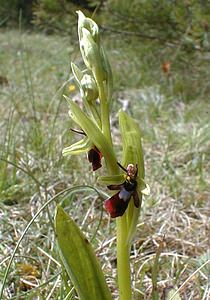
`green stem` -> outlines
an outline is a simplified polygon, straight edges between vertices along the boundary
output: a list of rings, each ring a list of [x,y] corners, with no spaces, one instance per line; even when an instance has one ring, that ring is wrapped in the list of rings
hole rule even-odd
[[[131,300],[132,298],[131,280],[130,261],[130,242],[127,241],[128,235],[128,227],[126,219],[126,213],[122,217],[118,217],[116,221],[117,231],[117,271],[118,275],[119,297],[120,300]],[[99,97],[100,101],[101,113],[102,131],[104,135],[109,143],[113,150],[113,147],[110,127],[109,108],[108,100],[106,96],[106,92],[102,81],[99,85]],[[111,164],[111,170],[109,170],[111,174],[116,175],[120,172],[115,161],[111,163],[109,160],[109,164]]]
[[[131,300],[132,298],[131,281],[130,260],[130,243],[127,243],[127,231],[126,216],[125,213],[122,217],[118,217],[117,220],[117,269],[118,277],[119,295],[119,299],[122,300]]]
[[[103,82],[101,82],[99,86],[99,94],[101,113],[102,131],[105,136],[112,147],[112,140],[110,126],[109,112],[109,108],[108,99],[107,99],[105,91]]]

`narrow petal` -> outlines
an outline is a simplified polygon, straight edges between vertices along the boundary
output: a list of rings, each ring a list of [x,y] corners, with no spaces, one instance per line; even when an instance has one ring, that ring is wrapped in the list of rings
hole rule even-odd
[[[110,185],[106,187],[110,190],[120,190],[122,186],[123,185]]]
[[[137,191],[136,190],[133,194],[134,204],[136,208],[137,206],[137,209],[140,205],[140,201],[139,196]]]

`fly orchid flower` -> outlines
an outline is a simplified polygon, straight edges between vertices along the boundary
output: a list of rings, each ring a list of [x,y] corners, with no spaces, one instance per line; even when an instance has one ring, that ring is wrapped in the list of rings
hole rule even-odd
[[[119,190],[117,193],[110,198],[105,201],[105,208],[110,214],[112,218],[115,218],[123,215],[125,212],[127,208],[130,201],[131,197],[133,197],[135,207],[139,207],[140,206],[140,202],[137,190],[137,180],[136,180],[138,173],[138,169],[137,165],[129,164],[128,165],[126,169],[118,163],[118,164],[126,173],[125,180],[122,184],[116,185],[110,185],[107,187],[111,190]]]

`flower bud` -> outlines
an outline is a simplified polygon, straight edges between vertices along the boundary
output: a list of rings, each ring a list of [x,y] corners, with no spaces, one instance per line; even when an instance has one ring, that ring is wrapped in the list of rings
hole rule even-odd
[[[81,11],[77,11],[78,17],[78,30],[79,40],[81,40],[82,34],[82,30],[83,28],[87,29],[90,33],[94,41],[99,45],[99,30],[98,26],[92,19],[85,17],[85,16]]]
[[[90,75],[86,74],[85,73],[80,83],[81,85],[81,93],[83,98],[84,96],[86,100],[90,102],[94,102],[98,97],[98,90],[97,85],[94,78]]]
[[[80,43],[80,48],[81,52],[84,62],[88,69],[92,69],[91,70],[98,65],[101,69],[102,68],[101,61],[101,57],[98,45],[95,42],[92,37],[90,33],[87,29],[83,28],[82,29],[82,33]]]
[[[88,69],[92,71],[94,76],[97,83],[98,84],[106,80],[107,75],[105,69],[106,64],[104,60],[103,53],[101,52],[101,48],[99,43],[98,26],[91,20],[87,18],[80,12],[78,12],[79,18],[78,28],[79,38],[80,50],[85,64]]]

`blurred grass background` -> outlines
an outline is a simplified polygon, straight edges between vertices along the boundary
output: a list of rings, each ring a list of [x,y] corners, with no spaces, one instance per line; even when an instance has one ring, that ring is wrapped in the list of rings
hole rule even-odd
[[[209,204],[210,132],[209,112],[210,106],[210,57],[207,1],[187,1],[185,5],[177,5],[176,17],[171,18],[169,1],[147,1],[130,1],[129,10],[125,1],[106,1],[94,16],[101,26],[103,44],[108,53],[114,76],[114,100],[112,118],[113,135],[120,162],[121,145],[117,122],[117,111],[122,107],[138,121],[142,131],[146,170],[146,181],[150,186],[152,194],[145,199],[136,237],[132,249],[132,270],[135,299],[151,299],[152,281],[152,268],[160,237],[165,236],[164,246],[159,261],[158,284],[159,294],[164,296],[171,287],[181,286],[185,280],[209,258],[209,222],[210,208]],[[30,219],[49,198],[68,187],[79,185],[91,185],[106,191],[97,184],[97,174],[93,174],[85,156],[63,158],[61,153],[63,148],[71,144],[74,138],[70,131],[71,123],[68,117],[68,107],[62,95],[69,95],[79,102],[81,98],[74,86],[70,69],[70,62],[82,63],[76,33],[76,16],[74,11],[81,6],[70,1],[37,1],[32,8],[33,24],[29,23],[16,7],[1,11],[0,44],[0,193],[0,282],[2,281],[7,263],[16,243]],[[56,203],[52,203],[36,220],[21,243],[9,274],[3,299],[65,299],[66,293],[52,226]],[[87,191],[80,194],[64,196],[63,204],[84,231],[89,239],[93,238],[93,245],[104,269],[113,295],[117,295],[115,282],[116,268],[115,239],[115,224],[102,210],[103,206],[98,196]],[[182,299],[208,299],[209,264],[186,282],[180,293]],[[98,3],[91,1],[84,10],[91,15]],[[61,3],[65,4],[66,15],[61,15]],[[138,18],[142,22],[140,27],[132,22]],[[77,299],[73,290],[68,299]],[[138,4],[144,5],[140,13]],[[190,14],[187,21],[185,12]]]

